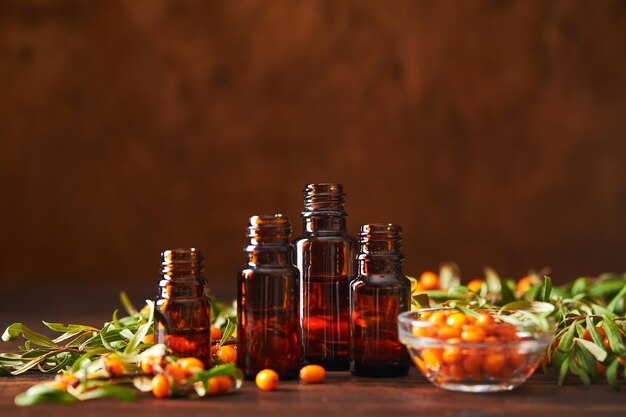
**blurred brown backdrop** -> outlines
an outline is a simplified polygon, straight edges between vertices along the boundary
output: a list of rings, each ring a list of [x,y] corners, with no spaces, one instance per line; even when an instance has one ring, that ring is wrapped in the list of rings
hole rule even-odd
[[[467,279],[477,276],[487,263],[508,276],[518,277],[530,269],[551,266],[556,280],[626,269],[626,2],[620,1],[265,1],[208,2],[196,1],[132,1],[0,0],[0,177],[2,181],[0,275],[4,295],[19,294],[34,283],[46,297],[78,283],[114,294],[118,288],[137,288],[153,296],[159,250],[170,247],[195,245],[204,249],[209,260],[206,273],[215,294],[234,296],[235,273],[241,263],[246,217],[255,213],[286,212],[300,232],[301,187],[305,182],[342,181],[348,193],[349,229],[355,234],[359,223],[378,221],[398,222],[405,230],[406,273],[416,274],[449,259],[457,261]]]

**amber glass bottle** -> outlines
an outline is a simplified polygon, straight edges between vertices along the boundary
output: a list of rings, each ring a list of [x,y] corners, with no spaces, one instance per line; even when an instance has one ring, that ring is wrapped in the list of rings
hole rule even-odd
[[[353,374],[361,376],[400,376],[408,374],[410,359],[405,348],[398,340],[397,319],[398,314],[410,310],[410,281],[402,274],[401,233],[400,226],[392,224],[370,224],[362,226],[359,234],[358,277],[350,284],[350,334],[352,342],[350,352],[350,369]]]
[[[348,330],[349,312],[348,299],[349,281],[355,277],[355,251],[356,241],[346,233],[346,217],[343,188],[341,184],[308,184],[304,190],[304,210],[302,214],[304,226],[304,234],[295,240],[296,263],[301,275],[301,312],[303,356],[303,362],[322,365],[328,370],[349,370],[349,337]]]
[[[156,301],[155,316],[155,334],[157,342],[165,344],[178,356],[193,356],[199,358],[208,365],[211,359],[211,341],[210,337],[211,317],[211,302],[208,296],[208,289],[207,284],[203,277],[204,257],[200,250],[193,248],[179,248],[165,251],[161,253],[161,279],[159,283],[160,294]]]
[[[293,264],[292,248],[290,241],[291,225],[287,217],[278,214],[269,216],[251,216],[247,234],[249,242],[245,249],[247,256],[247,264],[241,269],[238,280],[238,326],[237,361],[246,378],[253,379],[259,371],[267,368],[276,371],[281,379],[292,379],[298,376],[301,355],[299,311],[299,272]]]

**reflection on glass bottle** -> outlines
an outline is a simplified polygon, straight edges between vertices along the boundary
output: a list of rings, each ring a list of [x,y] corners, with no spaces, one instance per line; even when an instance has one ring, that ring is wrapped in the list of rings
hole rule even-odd
[[[341,184],[308,184],[304,190],[304,210],[302,214],[304,229],[303,235],[295,240],[296,263],[301,275],[301,300],[302,352],[303,362],[322,365],[328,370],[348,370],[349,365],[348,304],[348,296],[349,282],[354,276],[355,239],[346,233],[346,217],[343,188]]]
[[[298,270],[293,264],[293,251],[290,242],[291,224],[287,218],[279,214],[270,216],[251,216],[247,234],[250,243],[245,249],[247,256],[247,264],[241,269],[238,280],[238,328],[237,361],[246,378],[253,379],[259,371],[267,368],[276,371],[281,379],[291,379],[297,377],[300,367],[299,276]]]
[[[401,235],[401,227],[393,224],[369,224],[362,226],[359,234],[358,277],[350,284],[350,333],[352,342],[350,352],[350,369],[353,374],[361,376],[400,376],[408,374],[410,359],[404,346],[398,341],[397,315],[410,309],[410,282],[402,272]]]
[[[209,365],[211,360],[211,341],[210,337],[211,319],[211,302],[208,296],[207,282],[203,279],[204,257],[200,250],[193,248],[178,248],[165,251],[161,253],[161,279],[159,283],[160,294],[156,301],[155,318],[155,334],[157,343],[162,343],[168,346],[177,357],[193,356],[202,360],[205,364]]]

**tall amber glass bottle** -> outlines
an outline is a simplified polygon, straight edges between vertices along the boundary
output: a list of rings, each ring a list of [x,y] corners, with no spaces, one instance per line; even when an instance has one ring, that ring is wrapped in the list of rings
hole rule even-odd
[[[211,319],[211,302],[208,296],[207,282],[203,279],[204,257],[200,250],[193,248],[179,248],[165,251],[161,253],[161,279],[159,283],[160,294],[156,301],[155,312],[155,334],[157,342],[165,344],[178,356],[196,356],[208,365],[211,359],[211,341],[210,337]]]
[[[350,334],[352,342],[350,352],[350,369],[353,374],[363,376],[402,376],[408,373],[410,361],[406,348],[398,341],[397,318],[398,314],[410,310],[410,282],[402,272],[401,235],[401,227],[393,224],[369,224],[362,226],[359,234],[358,277],[350,284]]]
[[[247,264],[241,269],[238,280],[238,326],[237,361],[246,378],[253,379],[259,371],[267,368],[275,370],[281,379],[291,379],[297,377],[300,367],[300,353],[299,290],[299,272],[293,264],[292,247],[290,241],[291,225],[287,217],[278,214],[269,216],[251,216],[247,234],[250,242],[245,249],[247,256]]]
[[[303,362],[322,365],[328,370],[349,370],[349,343],[348,326],[349,316],[348,297],[349,281],[355,277],[355,251],[356,241],[346,233],[346,213],[344,209],[344,194],[342,184],[307,184],[304,190],[303,235],[295,240],[296,263],[301,275],[301,311]]]

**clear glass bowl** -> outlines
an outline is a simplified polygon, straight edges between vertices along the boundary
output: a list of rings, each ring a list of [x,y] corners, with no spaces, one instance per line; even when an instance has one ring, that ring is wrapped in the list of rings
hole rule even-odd
[[[462,331],[471,331],[480,326],[483,337],[478,342],[468,342],[456,337],[449,338],[450,326],[431,322],[423,318],[424,313],[431,314],[436,311],[446,309],[424,309],[402,313],[398,316],[399,340],[406,345],[415,364],[433,384],[448,390],[468,392],[493,392],[510,390],[520,385],[534,373],[554,335],[553,329],[543,329],[530,322],[515,324],[497,323],[484,326],[468,325],[462,327]]]

